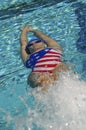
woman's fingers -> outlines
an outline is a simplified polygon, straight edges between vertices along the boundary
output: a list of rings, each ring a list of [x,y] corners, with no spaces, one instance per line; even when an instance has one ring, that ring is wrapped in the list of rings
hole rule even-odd
[[[20,28],[21,31],[26,30],[27,31],[31,31],[32,29],[30,26],[26,25],[25,26]]]

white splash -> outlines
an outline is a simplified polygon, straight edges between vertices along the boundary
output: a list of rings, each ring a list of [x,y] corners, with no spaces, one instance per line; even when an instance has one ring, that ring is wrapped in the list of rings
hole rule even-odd
[[[61,74],[60,78],[57,82],[56,80],[55,86],[51,85],[47,92],[42,91],[38,88],[32,90],[32,93],[29,93],[35,97],[35,108],[33,109],[30,108],[27,103],[27,99],[24,97],[19,97],[19,99],[23,102],[26,107],[28,111],[25,115],[18,115],[14,117],[10,118],[15,121],[14,130],[34,130],[33,123],[35,123],[39,130],[86,130],[86,82],[82,81],[80,81],[78,75],[77,75],[70,73],[64,73],[62,74]]]
[[[42,113],[38,115],[37,120],[36,122],[42,126],[44,126],[45,130],[51,130],[49,129],[56,130],[86,130],[86,82],[82,81],[80,81],[78,75],[73,74],[69,73],[63,73],[65,74],[61,74],[59,81],[57,81],[55,86],[51,85],[51,86],[48,92],[37,91],[37,90],[33,92],[33,94],[35,97],[37,101],[36,105],[37,104],[43,103],[44,105],[44,107],[42,107]]]

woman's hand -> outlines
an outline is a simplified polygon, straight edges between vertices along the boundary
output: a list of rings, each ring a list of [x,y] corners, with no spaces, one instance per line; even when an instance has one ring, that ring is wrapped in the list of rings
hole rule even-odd
[[[33,31],[33,29],[28,25],[25,26],[19,29],[22,31],[29,32]]]

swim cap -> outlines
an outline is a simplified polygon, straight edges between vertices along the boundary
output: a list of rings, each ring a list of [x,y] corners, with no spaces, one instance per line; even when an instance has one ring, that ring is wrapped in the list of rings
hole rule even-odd
[[[33,38],[27,43],[30,44],[34,41],[39,41],[40,40],[42,42],[46,43],[45,40],[44,40],[40,38]]]
[[[30,48],[30,44],[32,44],[32,42],[37,41],[43,42],[46,43],[45,40],[44,40],[40,38],[32,38],[28,43],[26,47],[26,49],[25,49],[27,54],[30,54],[30,50],[31,52]],[[37,44],[37,43],[36,42],[36,44]]]

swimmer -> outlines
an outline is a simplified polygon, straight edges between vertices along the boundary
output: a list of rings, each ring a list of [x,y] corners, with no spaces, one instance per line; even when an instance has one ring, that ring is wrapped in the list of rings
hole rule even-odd
[[[61,59],[62,57],[62,53],[63,49],[62,48],[57,42],[40,31],[36,29],[33,29],[31,26],[27,25],[21,28],[20,44],[21,42],[21,53],[24,64],[27,68],[31,68],[32,70],[28,77],[28,83],[29,83],[31,87],[42,87],[43,90],[47,90],[50,84],[54,83],[59,77],[60,72],[63,71],[68,71],[68,70],[65,64]],[[33,33],[35,37],[29,40],[28,39],[28,33]]]

